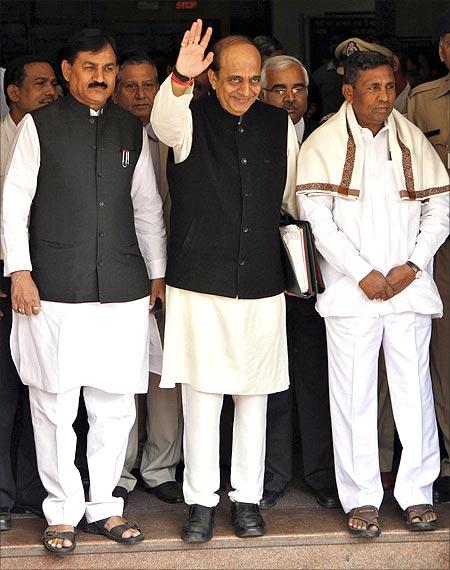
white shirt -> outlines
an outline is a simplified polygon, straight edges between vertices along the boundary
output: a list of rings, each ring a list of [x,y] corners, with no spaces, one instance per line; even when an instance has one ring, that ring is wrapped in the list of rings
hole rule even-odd
[[[32,116],[28,113],[19,124],[4,182],[2,222],[2,234],[5,256],[5,276],[19,270],[32,270],[28,239],[28,218],[31,206],[36,190],[40,164],[40,147],[38,134]],[[132,178],[131,195],[134,211],[135,228],[140,250],[145,262],[150,279],[164,277],[166,264],[165,249],[165,232],[161,209],[161,200],[156,186],[147,133],[143,128],[143,140],[142,149]],[[95,111],[91,110],[91,115],[97,115]]]
[[[10,113],[7,113],[5,117],[1,120],[0,127],[0,151],[1,155],[0,162],[0,221],[1,221],[3,186],[9,153],[13,140],[18,128],[12,119]],[[0,243],[0,259],[3,259],[3,250]]]
[[[316,240],[316,246],[324,258],[321,263],[326,286],[325,292],[317,297],[317,309],[322,316],[373,316],[410,311],[437,316],[442,316],[442,303],[432,277],[432,267],[433,255],[448,234],[448,196],[436,196],[423,203],[418,201],[401,201],[394,184],[393,170],[388,147],[388,127],[384,128],[374,137],[369,129],[360,128],[364,144],[363,186],[358,200],[326,196],[299,196],[302,217],[310,221]],[[394,267],[404,264],[409,259],[423,270],[423,275],[387,302],[370,301],[358,284],[373,268],[385,275]]]
[[[160,175],[161,173],[160,145],[159,140],[155,134],[152,127],[150,122],[143,126],[148,136],[148,139],[150,151],[154,169],[157,184],[159,191],[161,187]]]

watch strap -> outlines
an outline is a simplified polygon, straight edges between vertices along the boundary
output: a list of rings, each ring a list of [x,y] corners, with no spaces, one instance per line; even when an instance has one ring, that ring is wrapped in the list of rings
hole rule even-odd
[[[407,265],[413,270],[415,274],[421,273],[422,271],[417,265],[412,262],[413,261],[408,260],[407,262],[406,260],[406,265]]]

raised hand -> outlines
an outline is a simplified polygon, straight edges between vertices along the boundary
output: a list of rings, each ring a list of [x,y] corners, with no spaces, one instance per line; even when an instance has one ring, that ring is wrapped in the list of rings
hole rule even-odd
[[[202,19],[197,19],[185,33],[183,37],[177,61],[175,67],[179,74],[192,78],[202,73],[211,63],[213,59],[213,53],[209,52],[204,58],[204,54],[212,34],[212,28],[208,27],[202,39],[201,37],[202,27]]]

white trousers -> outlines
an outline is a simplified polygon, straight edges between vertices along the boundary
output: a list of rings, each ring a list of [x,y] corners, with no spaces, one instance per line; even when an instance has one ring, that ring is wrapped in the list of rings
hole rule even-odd
[[[188,505],[195,504],[211,507],[218,505],[219,495],[215,492],[220,488],[219,437],[220,418],[223,401],[223,394],[217,394],[201,392],[186,384],[182,384],[182,394],[184,421],[184,435],[183,439],[185,465],[183,490],[185,501]],[[233,502],[244,502],[258,504],[263,495],[266,427],[267,395],[238,395],[233,397],[235,406],[231,468],[231,485],[233,489],[228,495]]]
[[[383,347],[394,418],[403,449],[394,491],[394,495],[401,508],[423,503],[432,504],[432,485],[439,473],[440,461],[439,447],[429,368],[429,348],[431,329],[431,316],[409,312],[373,318],[329,317],[325,319],[327,334],[329,369],[330,403],[335,461],[336,478],[340,499],[345,513],[358,506],[373,505],[379,509],[384,495],[380,477],[377,432],[377,363],[381,343]]]
[[[38,470],[44,487],[49,494],[43,503],[43,510],[49,525],[64,524],[76,526],[85,513],[88,523],[113,516],[121,516],[123,512],[123,499],[112,497],[112,492],[120,477],[124,461],[129,432],[133,424],[135,416],[134,394],[112,394],[90,387],[84,387],[84,398],[90,428],[87,437],[87,458],[90,480],[90,499],[86,503],[80,474],[74,464],[76,445],[76,436],[72,426],[77,414],[80,388],[61,393],[51,393],[29,386],[30,404],[35,439]]]

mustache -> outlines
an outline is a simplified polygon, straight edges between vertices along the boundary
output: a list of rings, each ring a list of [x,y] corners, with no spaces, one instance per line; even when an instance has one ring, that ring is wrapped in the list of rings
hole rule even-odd
[[[104,82],[100,82],[94,81],[90,83],[89,83],[88,87],[91,88],[95,88],[99,87],[103,89],[107,89],[108,87],[108,85]]]
[[[282,108],[287,111],[290,110],[296,110],[298,109],[297,105],[293,104],[286,104],[286,103],[282,105]]]

